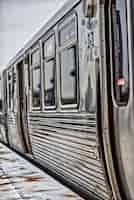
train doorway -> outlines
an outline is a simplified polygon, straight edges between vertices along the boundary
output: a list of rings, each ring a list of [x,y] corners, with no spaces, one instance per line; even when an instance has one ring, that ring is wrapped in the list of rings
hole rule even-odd
[[[106,30],[110,31],[106,31],[107,57],[107,66],[106,70],[107,74],[107,82],[108,104],[109,130],[109,134],[110,142],[112,149],[112,158],[114,162],[114,167],[120,193],[123,199],[130,200],[134,198],[134,178],[133,174],[134,168],[134,160],[133,149],[134,143],[133,137],[134,139],[133,110],[132,89],[131,78],[132,67],[131,64],[131,51],[132,51],[130,43],[132,42],[131,35],[131,24],[130,1],[128,0],[114,0],[107,3],[106,20]],[[108,64],[110,60],[110,65]]]
[[[18,104],[18,125],[19,131],[21,135],[24,142],[23,141],[24,145],[24,151],[28,153],[31,153],[31,149],[30,140],[28,132],[28,128],[27,115],[27,96],[25,90],[25,77],[24,73],[25,71],[24,66],[25,68],[24,61],[22,60],[18,63],[17,67],[18,81],[18,95],[19,99]]]

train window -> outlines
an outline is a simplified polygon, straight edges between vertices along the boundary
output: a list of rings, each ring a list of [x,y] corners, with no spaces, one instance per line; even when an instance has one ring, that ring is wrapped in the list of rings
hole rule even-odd
[[[36,49],[32,54],[32,65],[36,65],[36,64],[40,63],[40,54],[39,49]]]
[[[55,84],[56,71],[55,66],[56,68],[55,61],[55,37],[54,35],[50,35],[52,36],[48,38],[43,45],[44,57],[44,100],[45,108],[48,109],[50,108],[51,109],[55,107],[55,98],[56,82]]]
[[[8,110],[11,111],[12,109],[12,73],[10,72],[8,72]]]
[[[32,65],[32,69],[31,73],[32,77],[32,105],[33,109],[40,108],[41,101],[40,103],[40,101],[41,97],[40,99],[41,95],[41,79],[40,64],[40,52],[39,48],[36,48],[33,52],[31,57]]]
[[[12,82],[12,90],[13,104],[13,110],[14,112],[17,111],[17,93],[16,80],[16,73],[14,68],[12,72],[13,77]]]
[[[12,97],[11,93],[12,95],[11,88],[11,84],[10,82],[8,86],[9,86],[8,90],[9,88],[9,111],[11,111],[11,105],[12,101],[11,103]]]
[[[33,68],[32,73],[32,80],[33,84],[32,93],[32,105],[35,109],[36,108],[40,107],[40,99],[41,85],[40,69],[40,66],[38,67]]]
[[[8,72],[8,81],[10,81],[12,76],[11,72]]]
[[[113,58],[113,78],[114,94],[117,104],[121,106],[127,104],[129,96],[129,70],[128,51],[128,37],[127,22],[127,18],[126,1],[124,0],[117,0],[119,1],[114,1],[112,4],[112,11],[111,9],[112,16],[111,21],[112,19],[112,38],[113,52],[112,50]]]
[[[44,53],[44,58],[49,59],[47,58],[54,57],[55,57],[55,39],[54,35],[50,37],[44,44],[43,51],[44,51],[43,55]]]
[[[30,76],[30,54],[27,54],[25,58],[25,64],[27,65],[27,69],[28,77],[27,76],[28,82],[28,86],[30,89],[30,82],[31,84],[30,79],[31,81]]]
[[[7,76],[5,71],[3,74],[3,82],[4,96],[3,100],[4,108],[4,112],[8,112],[7,111],[8,106],[7,108],[8,103],[7,96]]]
[[[61,96],[62,104],[76,104],[77,102],[77,74],[76,57],[76,50],[73,46],[72,48],[64,50],[61,54]]]
[[[55,64],[54,60],[52,60],[50,61],[45,63],[45,105],[48,106],[54,106],[55,104]]]
[[[67,22],[69,23],[64,24],[61,28],[59,32],[60,44],[61,45],[63,45],[67,42],[73,40],[75,40],[77,37],[76,30],[77,32],[76,27],[76,20],[74,16],[72,19]]]
[[[67,19],[67,24],[66,22],[61,25],[60,27],[59,34],[60,46],[61,44],[60,51],[60,73],[61,87],[60,85],[61,91],[61,103],[63,106],[70,105],[75,105],[77,104],[78,88],[77,86],[78,82],[77,83],[78,76],[77,57],[77,27],[76,15],[75,17],[74,15]]]

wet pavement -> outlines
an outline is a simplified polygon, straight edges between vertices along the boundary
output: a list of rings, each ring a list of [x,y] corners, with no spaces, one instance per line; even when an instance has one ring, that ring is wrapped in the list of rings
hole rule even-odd
[[[45,173],[12,151],[2,144],[0,142],[0,200],[54,200],[84,200],[76,194]]]

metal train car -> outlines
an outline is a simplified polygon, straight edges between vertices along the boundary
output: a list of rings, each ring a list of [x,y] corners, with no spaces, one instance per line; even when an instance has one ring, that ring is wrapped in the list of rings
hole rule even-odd
[[[3,89],[3,111],[5,134],[1,139],[11,147],[25,154],[30,154],[32,158],[44,166],[63,179],[72,189],[76,190],[87,199],[113,200],[134,200],[134,95],[134,91],[133,48],[134,40],[133,33],[133,1],[129,0],[70,0],[40,30],[17,54],[9,63],[2,75]]]

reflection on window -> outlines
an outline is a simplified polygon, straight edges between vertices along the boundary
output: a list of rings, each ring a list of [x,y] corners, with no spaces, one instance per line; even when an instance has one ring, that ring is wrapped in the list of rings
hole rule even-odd
[[[37,67],[33,69],[32,73],[33,77],[32,76],[33,80],[33,84],[32,99],[32,103],[33,107],[40,107],[40,98],[41,86],[40,82],[41,84],[40,73],[40,67]]]
[[[16,80],[16,74],[14,70],[13,71],[13,78],[12,82],[13,80],[12,90],[13,104],[13,110],[14,112],[17,111],[17,93]]]
[[[38,48],[37,50],[35,50],[32,54],[32,65],[36,65],[36,64],[40,63],[40,53]]]
[[[76,58],[76,50],[73,46],[72,48],[64,50],[61,54],[61,96],[62,104],[73,104],[77,103],[77,75]]]
[[[73,17],[74,18],[70,21],[69,22],[69,23],[62,27],[59,33],[60,37],[60,45],[62,45],[66,42],[71,40],[75,40],[77,38],[76,31],[76,24],[75,23],[76,19]]]
[[[56,56],[55,55],[55,39],[54,35],[52,36],[44,43],[44,48],[43,46],[44,50],[44,57],[48,59],[48,58]]]
[[[45,42],[43,46],[44,56],[44,103],[46,108],[49,107],[53,108],[55,105],[55,77],[56,73],[55,66],[56,68],[55,61],[55,36],[53,35],[46,41]]]
[[[12,111],[12,71],[8,72],[8,110],[11,111]]]
[[[55,65],[54,60],[52,60],[46,63],[45,64],[45,105],[48,106],[54,106],[55,104]]]

